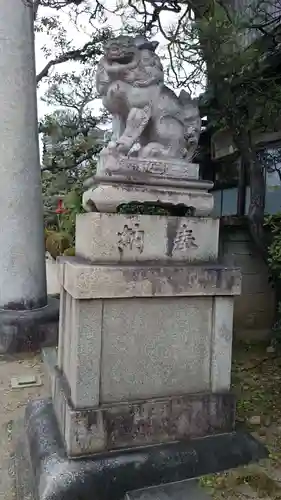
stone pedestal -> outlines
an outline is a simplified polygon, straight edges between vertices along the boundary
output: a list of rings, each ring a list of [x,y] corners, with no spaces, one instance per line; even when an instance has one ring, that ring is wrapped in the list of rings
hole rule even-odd
[[[57,381],[53,388],[55,408],[69,456],[89,454],[107,449],[151,444],[189,437],[205,436],[209,431],[216,432],[232,431],[234,424],[234,398],[228,393],[230,385],[232,335],[233,297],[240,293],[241,281],[239,269],[229,269],[217,265],[219,220],[207,218],[173,217],[141,215],[137,216],[92,213],[77,216],[76,258],[63,258],[60,265],[61,313]]]
[[[26,429],[37,499],[121,499],[131,490],[180,481],[244,464],[267,455],[265,449],[250,436],[235,432],[235,400],[230,392],[233,300],[241,289],[240,269],[222,267],[218,262],[219,221],[209,217],[213,207],[212,183],[199,180],[199,167],[187,161],[193,156],[200,131],[200,116],[195,104],[187,94],[176,95],[164,86],[161,62],[155,52],[156,45],[140,37],[135,39],[121,37],[107,45],[105,55],[98,66],[97,87],[109,111],[114,113],[112,142],[101,153],[96,175],[84,196],[83,203],[88,213],[77,217],[76,236],[76,257],[62,258],[59,263],[59,281],[61,289],[58,359],[50,374],[52,402],[40,401],[31,403],[26,410]],[[152,209],[161,210],[162,215],[148,215]],[[137,205],[142,215],[132,215]],[[138,153],[131,148],[139,145]]]
[[[111,198],[101,198],[100,177],[96,179],[98,188],[88,191],[89,207],[109,207],[109,213],[89,213],[77,216],[76,225],[76,256],[59,259],[59,281],[61,289],[59,341],[57,360],[50,372],[52,403],[38,402],[29,406],[26,415],[27,434],[37,488],[41,488],[40,499],[72,498],[91,499],[94,490],[99,498],[123,497],[128,490],[179,481],[243,464],[267,454],[264,448],[247,435],[235,432],[235,400],[230,391],[233,306],[234,297],[242,290],[240,269],[223,267],[218,262],[219,220],[208,217],[212,204],[212,197],[198,179],[192,179],[205,195],[194,196],[191,180],[188,197],[175,198],[174,186],[189,182],[187,178],[183,181],[167,162],[161,161],[162,174],[151,164],[154,185],[165,184],[165,200],[155,195],[159,205],[174,214],[174,208],[180,204],[180,213],[205,213],[205,217],[189,216],[126,215],[117,213],[121,205],[138,200],[137,190],[140,186],[145,200],[146,195],[145,176],[137,167],[145,168],[144,163],[125,159],[118,170],[127,168],[126,179],[118,196],[113,189]],[[116,175],[112,169],[105,172],[107,186],[116,188]],[[44,422],[45,439],[38,435],[38,420]],[[198,177],[198,169],[192,165],[194,177]],[[195,206],[188,204],[195,199]]]
[[[0,0],[0,19],[1,47],[0,70],[2,76],[0,80],[0,95],[1,109],[0,136],[1,179],[0,186],[1,235],[0,256],[0,352],[17,349],[24,344],[32,344],[36,340],[38,325],[42,326],[39,337],[44,338],[49,334],[43,331],[43,324],[50,321],[53,329],[58,317],[57,304],[47,304],[45,268],[45,256],[43,226],[43,213],[38,138],[33,26],[33,15],[31,3],[23,0]]]

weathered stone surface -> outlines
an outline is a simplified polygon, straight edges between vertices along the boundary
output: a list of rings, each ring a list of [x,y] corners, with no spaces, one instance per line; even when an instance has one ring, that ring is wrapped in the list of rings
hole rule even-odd
[[[54,411],[59,424],[62,439],[64,439],[65,433],[66,414],[67,404],[67,393],[66,386],[63,386],[59,378],[55,373],[54,390],[54,394],[52,399]],[[69,401],[69,396],[68,399]]]
[[[104,51],[104,55],[99,62],[97,69],[96,80],[97,91],[103,99],[104,106],[113,116],[111,143],[105,149],[102,154],[112,151],[123,154],[128,155],[132,147],[138,142],[140,146],[138,156],[145,158],[155,158],[184,159],[188,162],[194,155],[200,135],[201,123],[197,101],[191,99],[190,95],[183,90],[178,98],[175,93],[164,85],[164,71],[159,57],[155,52],[158,42],[151,42],[139,36],[135,37],[121,36],[108,41]]]
[[[53,398],[55,394],[55,385],[56,373],[55,368],[58,362],[58,351],[57,347],[46,347],[41,350],[41,352],[44,370],[44,382],[47,387],[49,392]]]
[[[104,419],[104,413],[100,410],[72,410],[66,403],[65,410],[65,425],[63,434],[65,442],[67,453],[69,457],[86,456],[108,449],[107,434]]]
[[[212,261],[216,260],[218,255],[219,219],[204,218],[168,217],[151,215],[129,215],[90,213],[77,216],[76,223],[76,255],[98,262],[112,262],[171,261],[183,261],[187,262]]]
[[[181,439],[200,437],[217,433],[230,432],[234,429],[235,411],[235,398],[231,393],[212,394],[207,392],[193,395],[187,394],[172,397],[126,402],[120,404],[102,405],[98,408],[80,409],[74,408],[68,394],[67,383],[57,370],[55,387],[54,406],[62,434],[64,438],[68,455],[73,457],[87,455],[106,450],[135,447],[174,441]]]
[[[132,177],[145,180],[149,175],[158,176],[161,178],[182,180],[191,179],[197,180],[199,177],[199,165],[194,163],[188,163],[184,160],[173,160],[157,158],[153,159],[148,159],[129,157],[113,154],[108,154],[104,155],[101,155],[97,164],[97,175],[102,176],[106,175],[113,176],[120,175],[126,177]]]
[[[199,216],[207,216],[212,212],[214,203],[212,193],[207,193],[213,186],[213,182],[192,180],[183,182],[178,181],[175,185],[169,180],[165,181],[147,176],[146,182],[134,179],[119,176],[119,178],[107,176],[99,179],[95,179],[95,187],[86,191],[83,196],[83,205],[86,211],[90,212],[94,211],[110,213],[115,213],[120,205],[131,203],[148,203],[157,204],[163,206],[180,206],[184,207],[194,215]]]
[[[65,350],[67,349],[67,341],[65,325],[66,321],[66,301],[69,300],[66,295],[68,295],[63,286],[60,285],[60,299],[59,322],[59,339],[58,358],[57,363],[59,368],[62,369]],[[63,266],[57,266],[58,273],[63,270]]]
[[[232,333],[232,299],[227,297],[151,297],[81,300],[72,298],[67,292],[67,301],[69,307],[63,314],[68,318],[60,332],[58,359],[58,363],[68,383],[69,393],[75,408],[96,407],[100,404],[146,398],[207,391],[211,388],[215,391],[228,390],[230,386]]]
[[[59,301],[56,298],[49,297],[47,306],[31,310],[0,310],[0,354],[11,353],[15,352],[37,350],[43,346],[57,345],[58,337]]]
[[[218,434],[204,438],[186,440],[154,446],[147,446],[136,449],[109,451],[79,460],[72,460],[67,458],[51,402],[39,400],[32,400],[26,409],[25,422],[25,429],[27,441],[26,451],[30,456],[33,485],[36,498],[40,500],[91,500],[95,497],[100,500],[106,500],[110,498],[123,499],[126,493],[143,488],[171,483],[201,476],[206,474],[215,473],[253,462],[268,456],[266,448],[248,434],[237,432]]]
[[[81,258],[60,258],[59,282],[72,297],[76,299],[138,297],[162,297],[191,296],[209,296],[220,295],[224,296],[239,295],[241,290],[241,276],[239,268],[227,268],[216,264],[212,265],[144,265],[97,265],[89,263]]]
[[[231,294],[240,293],[240,274],[238,270],[229,270],[216,266],[130,266],[114,266],[89,264],[78,258],[69,258],[61,260],[60,279],[63,288],[61,306],[65,308],[61,313],[65,320],[61,322],[58,363],[68,382],[73,403],[78,408],[95,407],[99,404],[206,391],[212,388],[215,392],[230,388],[230,368],[232,336],[232,318],[233,314]]]
[[[66,294],[66,308],[60,312],[65,319],[64,323],[61,327],[59,339],[59,368],[63,370],[69,384],[73,404],[78,407],[91,406],[97,406],[99,401],[101,350],[101,345],[102,339],[101,335],[103,319],[102,318],[102,310],[103,306],[101,300],[87,301],[79,301],[74,299],[68,294]]]
[[[173,395],[181,393],[191,393],[207,391],[210,386],[210,370],[212,315],[212,298],[197,298],[169,297],[169,299],[157,298],[123,299],[104,301],[103,313],[101,375],[100,399],[102,403],[108,403],[114,401],[130,400]]]
[[[233,297],[216,297],[213,304],[212,330],[211,353],[211,388],[213,392],[227,391],[230,389],[231,377],[232,341],[233,337],[233,308],[234,302]]]
[[[13,311],[36,309],[47,305],[43,224],[43,213],[37,119],[35,66],[32,3],[15,0],[0,0],[0,22],[1,44],[0,73],[5,76],[0,79],[1,110],[0,135],[1,178],[0,187],[1,238],[0,253],[0,308]],[[7,330],[7,336],[12,336],[11,325]],[[18,336],[22,335],[23,325],[18,331]],[[5,333],[1,324],[0,330]]]
[[[275,291],[270,282],[268,268],[266,264],[253,244],[247,226],[238,218],[230,218],[222,224],[220,231],[220,253],[219,258],[221,263],[226,266],[236,266],[241,269],[242,279],[242,288],[240,296],[235,297],[234,308],[234,336],[244,341],[271,339],[271,327],[274,322],[275,308]],[[233,226],[229,224],[237,224]]]
[[[138,446],[189,438],[200,437],[215,433],[228,432],[234,429],[235,411],[235,400],[232,394],[205,394],[187,395],[169,398],[165,400],[148,400],[140,403],[120,405],[104,410],[104,415],[107,425],[108,439],[110,448]]]
[[[60,307],[60,317],[65,319],[64,321],[60,321],[59,339],[58,354],[59,363],[59,367],[63,366],[64,373],[69,379],[71,370],[70,361],[71,344],[70,341],[72,330],[69,331],[67,328],[71,320],[71,306],[73,299],[71,295],[63,291],[62,294],[64,296],[61,302]]]

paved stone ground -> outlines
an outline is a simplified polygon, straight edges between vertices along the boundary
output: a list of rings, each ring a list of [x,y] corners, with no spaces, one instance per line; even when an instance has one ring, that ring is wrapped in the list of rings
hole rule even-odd
[[[233,386],[238,398],[238,425],[246,426],[254,435],[268,446],[270,451],[270,458],[259,465],[254,465],[221,474],[201,478],[200,483],[215,500],[248,500],[253,498],[257,499],[272,500],[281,499],[281,354],[273,353],[267,353],[265,347],[244,347],[235,350],[233,368]],[[11,357],[7,359],[0,358],[0,500],[16,500],[14,471],[11,466],[15,439],[19,431],[19,423],[23,417],[26,403],[30,399],[48,396],[48,390],[44,382],[44,375],[43,366],[40,355],[29,354],[29,355]],[[11,377],[19,377],[24,375],[40,375],[43,383],[42,387],[24,388],[14,390],[10,388]]]

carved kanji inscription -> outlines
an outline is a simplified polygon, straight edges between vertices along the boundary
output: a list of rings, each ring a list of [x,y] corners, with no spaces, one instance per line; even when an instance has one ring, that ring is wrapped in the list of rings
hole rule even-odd
[[[195,238],[192,230],[188,228],[187,224],[183,224],[177,234],[174,241],[174,246],[173,250],[181,250],[194,249],[199,247],[196,243]]]
[[[135,223],[132,228],[125,224],[122,232],[117,232],[118,240],[117,244],[119,252],[123,252],[127,248],[130,250],[137,249],[141,254],[144,248],[144,231],[139,228],[139,224]]]

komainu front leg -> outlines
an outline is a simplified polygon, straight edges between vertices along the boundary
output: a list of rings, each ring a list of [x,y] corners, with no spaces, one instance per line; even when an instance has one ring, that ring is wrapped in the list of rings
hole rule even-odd
[[[125,131],[117,141],[117,150],[123,154],[127,154],[133,145],[137,142],[148,123],[150,119],[151,115],[151,106],[146,106],[143,108],[134,108],[130,111],[127,119]]]
[[[125,120],[121,117],[117,115],[113,115],[112,122],[112,132],[111,132],[109,140],[107,144],[103,149],[101,153],[103,156],[116,153],[117,146],[117,142],[124,132],[126,125]]]
[[[114,115],[112,119],[112,135],[111,140],[116,143],[123,134],[125,130],[126,125],[124,120],[123,117],[116,115]]]

